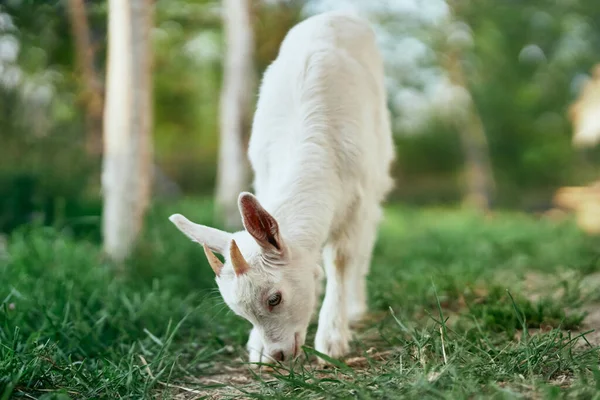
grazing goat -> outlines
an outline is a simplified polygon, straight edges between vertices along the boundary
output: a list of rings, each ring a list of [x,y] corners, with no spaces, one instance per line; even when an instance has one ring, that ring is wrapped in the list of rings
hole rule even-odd
[[[381,215],[380,205],[394,184],[388,172],[395,155],[386,100],[383,66],[372,29],[366,21],[352,14],[329,12],[308,18],[291,29],[283,41],[278,56],[264,74],[253,124],[248,154],[255,174],[254,187],[256,196],[245,192],[240,194],[238,204],[245,230],[229,233],[193,223],[177,213],[169,218],[181,231],[194,241],[202,244],[224,301],[235,313],[253,323],[247,346],[251,362],[285,361],[295,358],[305,341],[308,326],[320,294],[323,261],[327,282],[316,335],[315,349],[333,358],[344,356],[349,350],[350,323],[360,319],[366,311],[366,277]],[[212,252],[223,254],[225,262],[221,262]]]

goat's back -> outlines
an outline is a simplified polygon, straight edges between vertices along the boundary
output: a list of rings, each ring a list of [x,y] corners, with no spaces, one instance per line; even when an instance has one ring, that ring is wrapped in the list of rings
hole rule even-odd
[[[282,44],[277,58],[266,71],[262,82],[250,145],[249,154],[255,173],[255,189],[260,199],[268,203],[281,192],[291,189],[298,180],[303,180],[315,196],[320,196],[330,202],[326,206],[343,209],[360,197],[371,196],[374,203],[381,201],[391,187],[392,180],[389,176],[389,167],[394,155],[384,84],[383,64],[375,40],[375,35],[368,22],[352,14],[330,12],[308,18],[291,29]]]

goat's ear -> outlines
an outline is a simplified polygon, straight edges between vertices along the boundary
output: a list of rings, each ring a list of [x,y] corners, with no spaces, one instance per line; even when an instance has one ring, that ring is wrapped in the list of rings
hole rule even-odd
[[[174,214],[168,218],[178,229],[193,241],[206,246],[211,250],[221,254],[226,254],[228,250],[230,242],[232,238],[231,234],[217,229],[194,223],[183,216],[179,214]]]
[[[247,192],[242,192],[238,199],[238,203],[244,226],[250,235],[254,238],[264,251],[281,253],[283,250],[283,244],[281,238],[278,224],[274,217],[269,214],[260,204],[257,198],[253,195]]]

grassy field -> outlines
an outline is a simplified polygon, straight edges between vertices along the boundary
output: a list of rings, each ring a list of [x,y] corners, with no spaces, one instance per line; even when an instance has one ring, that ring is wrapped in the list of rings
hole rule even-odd
[[[319,368],[311,348],[316,326],[311,326],[305,353],[310,359],[269,371],[252,372],[245,363],[244,346],[250,326],[227,310],[216,291],[213,276],[199,247],[187,241],[166,219],[171,212],[181,212],[198,222],[211,223],[211,204],[191,200],[173,206],[158,206],[148,218],[147,230],[135,255],[119,270],[104,260],[97,243],[72,236],[68,229],[25,228],[10,236],[5,250],[0,250],[0,399],[16,398],[45,399],[90,398],[298,398],[563,398],[600,399],[600,334],[593,329],[600,329],[600,240],[581,235],[570,221],[555,222],[517,214],[499,213],[487,218],[456,210],[419,210],[388,208],[369,277],[371,315],[357,330],[352,355],[328,369]]]

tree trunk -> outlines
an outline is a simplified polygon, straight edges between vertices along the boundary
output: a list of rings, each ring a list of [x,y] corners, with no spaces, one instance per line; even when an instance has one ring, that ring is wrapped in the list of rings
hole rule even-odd
[[[250,17],[250,0],[224,0],[223,14],[226,43],[226,52],[224,66],[224,73],[220,107],[220,146],[219,150],[216,199],[218,215],[229,229],[241,227],[241,218],[237,209],[237,198],[240,192],[244,190],[247,184],[248,168],[244,143],[244,138],[250,124],[251,112],[251,101],[253,90],[253,35]]]
[[[150,200],[152,161],[151,131],[152,127],[151,80],[151,53],[150,34],[152,15],[152,0],[109,0],[109,20],[106,98],[104,121],[104,156],[102,180],[104,200],[103,221],[104,250],[114,261],[121,261],[128,256],[142,227],[144,215]]]
[[[90,37],[90,33],[88,21],[85,8],[84,0],[69,0],[68,5],[73,37],[75,41],[75,51],[77,60],[77,64],[81,74],[82,99],[85,107],[86,137],[86,147],[88,154],[95,157],[99,157],[102,152],[102,125],[103,109],[102,86],[95,69],[94,64],[94,52]]]
[[[465,160],[465,172],[466,188],[463,201],[466,205],[482,211],[489,211],[491,200],[495,185],[489,152],[489,148],[483,124],[471,96],[466,109],[461,113],[454,113],[453,121],[458,131]],[[461,87],[468,91],[468,84],[464,74],[459,51],[455,49],[447,53],[446,64],[446,69],[453,84]]]

